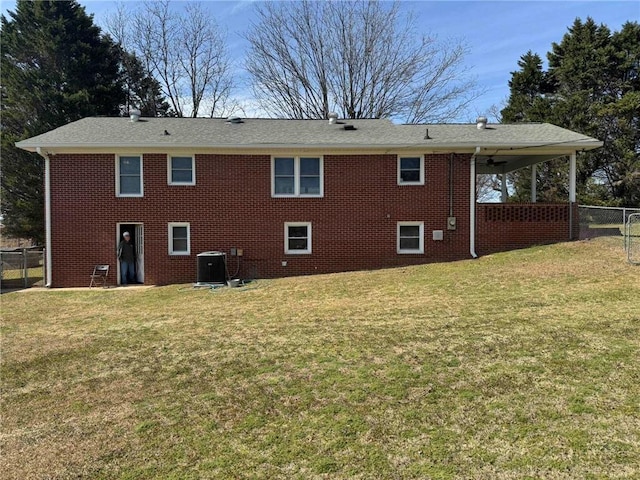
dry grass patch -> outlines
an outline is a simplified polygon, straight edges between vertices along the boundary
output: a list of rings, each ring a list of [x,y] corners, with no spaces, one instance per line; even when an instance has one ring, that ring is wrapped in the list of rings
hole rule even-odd
[[[15,293],[2,295],[2,423],[0,468],[7,478],[490,478],[637,478],[640,474],[640,268],[626,264],[619,239],[600,239],[491,255],[478,260],[377,271],[256,282],[245,288],[212,291],[173,286],[139,291],[110,291]]]

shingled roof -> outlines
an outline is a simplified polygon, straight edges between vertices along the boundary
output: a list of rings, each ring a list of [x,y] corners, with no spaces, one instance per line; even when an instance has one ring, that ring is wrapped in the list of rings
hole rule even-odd
[[[259,148],[333,148],[340,149],[375,148],[465,149],[483,147],[537,147],[560,145],[565,149],[592,149],[603,145],[598,140],[548,123],[492,124],[479,131],[474,124],[397,125],[386,119],[370,119],[342,120],[334,125],[325,120],[244,119],[238,124],[221,119],[191,118],[143,118],[133,122],[123,117],[91,117],[76,121],[40,135],[18,142],[17,147],[34,152],[37,148],[61,151],[68,149],[140,148],[161,147],[214,149],[219,148],[244,150]]]

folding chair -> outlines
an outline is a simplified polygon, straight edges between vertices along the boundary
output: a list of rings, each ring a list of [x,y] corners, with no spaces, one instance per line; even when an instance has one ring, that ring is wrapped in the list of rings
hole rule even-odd
[[[90,288],[97,286],[100,281],[103,288],[107,288],[107,278],[109,271],[109,265],[95,265],[93,272],[91,276]]]

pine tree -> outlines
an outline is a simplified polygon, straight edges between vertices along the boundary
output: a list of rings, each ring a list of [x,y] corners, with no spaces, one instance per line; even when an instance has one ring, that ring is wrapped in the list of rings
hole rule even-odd
[[[598,25],[589,17],[584,23],[577,18],[559,43],[553,43],[551,51],[547,54],[549,69],[544,73],[539,57],[528,52],[518,63],[521,70],[511,74],[509,103],[502,112],[504,122],[545,121],[600,139],[604,142],[603,148],[579,155],[577,176],[578,198],[580,202],[632,205],[640,205],[640,27],[637,22],[627,22],[620,32],[612,32],[604,25]],[[566,200],[567,161],[555,160],[538,166],[538,190],[543,200],[552,201]],[[511,179],[516,189],[516,200],[528,197],[530,181],[528,171],[512,173]]]
[[[539,122],[549,115],[550,103],[545,94],[550,93],[550,86],[546,74],[542,68],[542,60],[540,56],[529,51],[518,60],[519,71],[511,72],[512,77],[509,82],[510,94],[508,105],[501,112],[502,121],[507,123],[520,122]]]
[[[75,0],[61,2],[50,0],[27,1],[18,0],[15,10],[0,18],[1,25],[2,143],[2,212],[6,235],[30,238],[37,242],[43,241],[43,163],[40,157],[18,149],[13,145],[18,140],[36,135],[86,116],[117,114],[124,97],[118,69],[118,52],[114,44],[102,36],[99,28],[93,24],[93,20]]]
[[[614,32],[611,38],[610,64],[611,76],[614,80],[609,82],[606,87],[607,100],[596,107],[596,115],[600,120],[598,137],[604,139],[602,174],[611,190],[611,195],[623,205],[640,206],[640,24],[627,22],[619,32]]]
[[[553,89],[548,76],[543,69],[542,58],[537,54],[529,51],[518,60],[519,71],[511,72],[512,77],[509,82],[510,94],[508,104],[501,112],[502,121],[506,123],[529,122],[544,122],[551,116],[552,102],[550,95]],[[562,161],[553,160],[537,166],[537,184],[538,200],[550,202],[566,200],[568,193],[563,181],[568,175],[568,170]],[[531,193],[531,167],[508,173],[508,180],[514,187],[515,193],[510,197],[512,201],[529,201]]]

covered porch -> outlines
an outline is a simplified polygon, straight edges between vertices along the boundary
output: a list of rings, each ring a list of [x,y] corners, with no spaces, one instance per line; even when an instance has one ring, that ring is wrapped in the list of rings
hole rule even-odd
[[[568,241],[579,237],[578,207],[576,201],[576,171],[577,151],[551,152],[497,152],[487,149],[476,154],[474,160],[475,167],[474,182],[477,175],[495,175],[501,188],[498,202],[484,203],[475,202],[476,252],[481,255],[537,245]],[[560,203],[538,203],[537,192],[537,165],[561,157],[566,157],[569,165],[568,201]],[[507,175],[512,172],[523,169],[531,166],[531,193],[528,203],[509,203]]]

